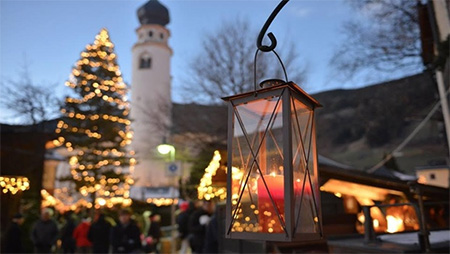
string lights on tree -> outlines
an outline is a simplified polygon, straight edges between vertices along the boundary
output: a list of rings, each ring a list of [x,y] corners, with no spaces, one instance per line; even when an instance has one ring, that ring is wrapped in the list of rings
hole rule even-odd
[[[53,143],[58,146],[65,146],[70,155],[69,160],[71,175],[71,179],[66,179],[74,181],[77,189],[83,196],[90,197],[96,207],[104,206],[111,207],[117,204],[124,206],[130,205],[129,190],[134,181],[130,176],[136,163],[133,151],[126,149],[133,137],[130,126],[131,122],[128,118],[129,112],[129,104],[126,97],[127,93],[127,87],[122,78],[117,61],[117,56],[114,52],[114,45],[111,41],[107,30],[103,28],[95,38],[94,43],[87,45],[80,58],[75,64],[66,86],[72,88],[74,96],[66,98],[65,103],[61,110],[64,116],[58,123],[56,131],[59,136]]]
[[[27,177],[19,176],[0,176],[0,186],[2,190],[2,193],[7,194],[8,192],[12,194],[13,195],[17,194],[19,192],[27,190],[30,188],[30,182]]]

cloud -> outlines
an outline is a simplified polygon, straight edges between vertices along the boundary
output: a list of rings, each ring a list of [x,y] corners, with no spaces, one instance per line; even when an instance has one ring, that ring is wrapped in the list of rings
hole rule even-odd
[[[302,18],[309,16],[312,12],[312,10],[311,8],[299,7],[294,7],[296,8],[291,8],[290,11],[293,15],[297,17]]]

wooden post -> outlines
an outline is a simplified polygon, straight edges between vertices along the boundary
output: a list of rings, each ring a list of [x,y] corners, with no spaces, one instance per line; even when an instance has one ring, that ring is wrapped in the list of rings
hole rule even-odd
[[[367,244],[376,242],[375,241],[375,233],[373,227],[373,222],[370,211],[371,207],[372,206],[362,206],[362,208],[364,215],[364,242]]]

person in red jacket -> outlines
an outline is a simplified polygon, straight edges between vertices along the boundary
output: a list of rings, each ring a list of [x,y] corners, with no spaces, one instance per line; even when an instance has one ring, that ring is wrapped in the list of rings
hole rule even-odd
[[[90,253],[90,249],[92,245],[92,244],[88,239],[88,234],[90,226],[90,219],[89,217],[85,217],[82,221],[75,229],[73,233],[73,237],[76,241],[77,251],[77,253]]]

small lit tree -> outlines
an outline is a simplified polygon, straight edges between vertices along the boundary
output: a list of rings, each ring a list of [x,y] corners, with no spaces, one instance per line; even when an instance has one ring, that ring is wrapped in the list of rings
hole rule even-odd
[[[121,76],[113,44],[106,29],[102,29],[95,39],[93,44],[87,45],[85,50],[81,53],[81,57],[76,63],[66,85],[73,89],[74,97],[67,97],[61,111],[65,116],[57,125],[56,133],[60,135],[54,142],[58,145],[64,145],[70,154],[69,161],[72,176],[70,180],[74,180],[77,190],[84,196],[90,196],[96,207],[106,205],[110,207],[116,204],[130,205],[129,192],[130,186],[134,182],[130,175],[136,161],[133,157],[134,153],[126,148],[131,143],[132,133],[130,127],[131,122],[128,118],[129,110],[129,104],[126,99],[127,87]]]

